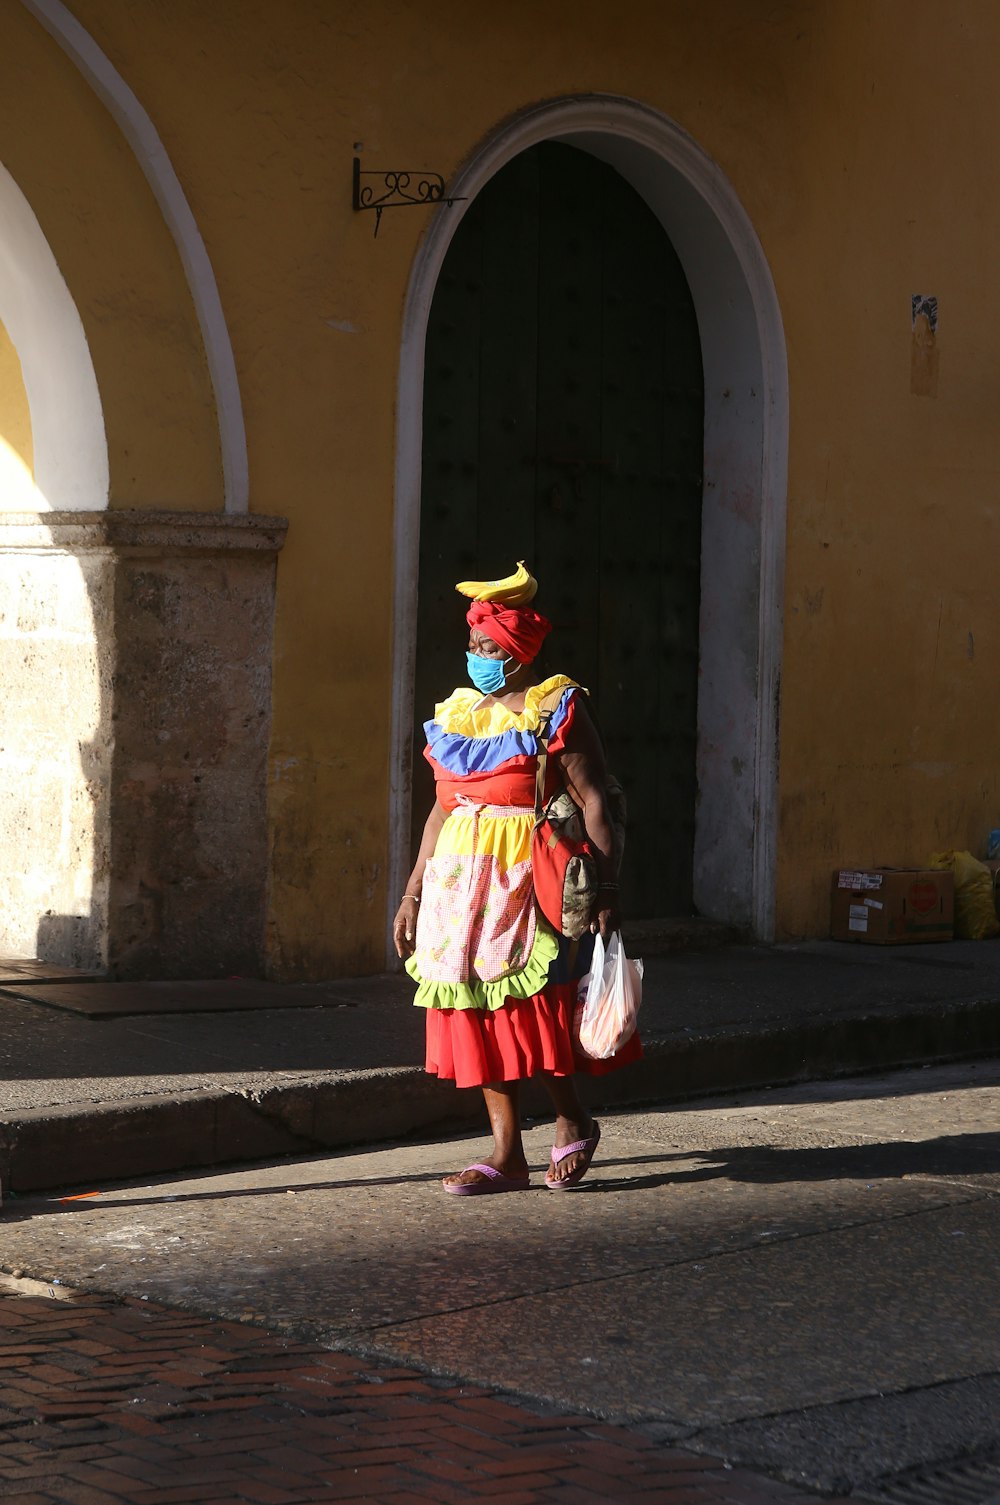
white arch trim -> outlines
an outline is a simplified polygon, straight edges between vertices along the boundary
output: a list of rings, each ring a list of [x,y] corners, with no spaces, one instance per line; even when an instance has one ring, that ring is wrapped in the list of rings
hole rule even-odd
[[[217,410],[224,483],[225,510],[236,514],[249,510],[249,475],[245,425],[234,356],[215,276],[205,244],[172,163],[147,111],[98,45],[61,0],[22,0],[23,4],[60,45],[100,97],[124,135],[148,181],[175,242],[189,284],[203,338]]]
[[[695,901],[701,913],[748,927],[763,940],[773,937],[778,763],[777,718],[782,636],[788,429],[788,388],[784,333],[776,292],[760,241],[735,191],[717,164],[673,121],[639,102],[616,96],[591,96],[553,101],[531,108],[499,129],[460,171],[451,188],[469,202],[511,157],[544,140],[561,140],[589,151],[614,166],[639,192],[664,226],[685,270],[698,314],[705,376],[705,438],[698,756],[699,803],[695,845]],[[394,682],[390,788],[389,923],[407,874],[413,681],[419,552],[423,369],[427,322],[436,283],[464,206],[439,207],[414,261],[404,316],[398,397],[395,519]]]
[[[93,510],[108,506],[109,468],[104,420],[96,377],[81,319],[46,239],[26,198],[7,170],[0,165],[0,317],[19,355],[31,418],[34,459],[34,485],[30,498],[23,491],[0,501],[0,510]]]

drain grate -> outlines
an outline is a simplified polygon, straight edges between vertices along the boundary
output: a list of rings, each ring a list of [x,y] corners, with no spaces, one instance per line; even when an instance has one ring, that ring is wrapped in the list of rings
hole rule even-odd
[[[974,1456],[948,1465],[911,1468],[893,1476],[887,1476],[858,1491],[855,1497],[879,1505],[1000,1505],[1000,1455],[992,1453],[988,1456]]]

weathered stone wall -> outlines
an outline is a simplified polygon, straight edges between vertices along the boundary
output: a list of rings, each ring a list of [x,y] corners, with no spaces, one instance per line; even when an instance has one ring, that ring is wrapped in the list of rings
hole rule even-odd
[[[270,727],[271,657],[276,555],[285,527],[275,519],[113,512],[0,519],[0,693],[3,705],[0,762],[0,953],[41,955],[47,960],[108,967],[112,975],[142,977],[208,976],[261,971],[267,884],[266,767]]]
[[[239,550],[216,555],[130,556],[118,559],[115,589],[119,649],[116,680],[110,945],[113,967],[119,975],[197,976],[261,970],[267,861],[266,773],[270,716],[270,676],[275,562],[273,553]]]

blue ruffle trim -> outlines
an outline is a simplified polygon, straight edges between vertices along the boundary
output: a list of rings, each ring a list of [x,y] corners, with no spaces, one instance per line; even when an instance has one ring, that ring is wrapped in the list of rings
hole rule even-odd
[[[537,732],[512,730],[495,736],[471,737],[446,731],[433,719],[424,724],[428,752],[431,758],[449,773],[461,777],[471,774],[489,773],[516,756],[534,757],[537,752]],[[567,715],[570,697],[577,686],[568,686],[551,718],[550,735],[556,731]]]

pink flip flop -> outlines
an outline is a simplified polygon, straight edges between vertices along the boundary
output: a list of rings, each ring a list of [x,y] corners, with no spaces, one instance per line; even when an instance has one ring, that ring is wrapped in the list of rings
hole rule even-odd
[[[488,1195],[530,1189],[530,1183],[527,1177],[519,1179],[508,1177],[494,1167],[484,1163],[475,1163],[463,1169],[477,1171],[488,1179],[482,1181],[454,1184],[442,1183],[446,1192],[457,1195],[473,1196],[478,1195]]]
[[[558,1180],[550,1180],[547,1172],[544,1185],[551,1191],[559,1191],[572,1188],[580,1183],[588,1171],[601,1136],[600,1126],[596,1119],[593,1122],[593,1132],[590,1137],[579,1140],[560,1148],[552,1147],[552,1162],[557,1165],[574,1153],[582,1153],[585,1157],[583,1164],[569,1174],[566,1178]]]

